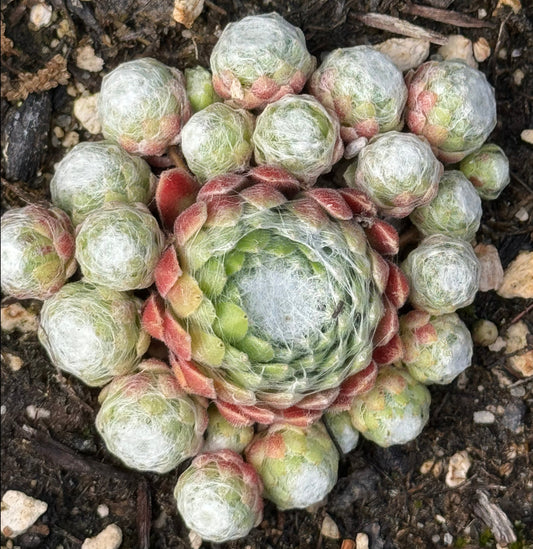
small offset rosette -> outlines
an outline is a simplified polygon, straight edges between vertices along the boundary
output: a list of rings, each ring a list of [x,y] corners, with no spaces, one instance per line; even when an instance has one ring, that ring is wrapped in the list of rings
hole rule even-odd
[[[205,434],[205,442],[202,450],[205,452],[213,452],[226,449],[232,450],[238,453],[242,453],[246,447],[251,441],[254,435],[254,430],[253,426],[237,426],[228,421],[218,410],[218,409],[213,403],[208,409],[209,422]]]
[[[354,426],[349,411],[334,412],[330,410],[326,410],[323,417],[324,422],[330,435],[343,454],[349,453],[351,451],[356,447],[359,440],[359,432]]]
[[[121,64],[103,78],[99,100],[99,114],[102,126],[102,131],[105,137],[119,143],[127,152],[145,156],[158,156],[164,154],[169,146],[179,143],[181,128],[191,115],[191,109],[186,93],[184,77],[180,71],[151,58],[143,58]]]
[[[411,289],[409,299],[416,308],[434,315],[440,315],[453,312],[471,304],[479,288],[480,272],[480,264],[471,245],[462,240],[442,235],[432,235],[424,239],[415,250],[411,252],[401,266],[409,281]]]
[[[246,463],[237,453],[227,449],[216,452],[204,453],[197,456],[179,478],[174,491],[178,509],[186,525],[206,540],[221,543],[244,537],[261,522],[263,507],[262,493],[263,487],[260,479],[253,467]]]
[[[449,384],[462,372],[471,365],[473,350],[473,342],[469,330],[456,313],[434,316],[422,311],[412,311],[400,318],[400,335],[405,349],[402,361],[413,378],[427,385],[432,384]]]
[[[475,189],[461,171],[454,170],[452,171],[445,171],[440,181],[437,195],[432,201],[425,205],[419,206],[410,214],[410,218],[413,223],[424,236],[435,234],[442,234],[469,241],[473,239],[480,225],[482,214],[482,206],[481,201]]]
[[[117,291],[85,282],[72,282],[64,286],[53,296],[45,302],[41,311],[38,335],[41,343],[48,353],[53,364],[60,369],[77,377],[90,386],[102,386],[116,376],[132,372],[140,361],[150,342],[150,338],[141,326],[140,310],[142,302],[129,293]]]
[[[184,74],[185,76],[187,96],[193,112],[197,112],[216,102],[222,101],[214,90],[212,82],[212,76],[209,70],[201,66],[195,66],[197,67],[185,69]]]
[[[341,136],[346,143],[361,137],[370,138],[379,133],[403,129],[403,112],[407,98],[407,89],[401,72],[387,56],[369,46],[355,46],[335,50],[326,56],[323,62],[310,78],[309,85],[310,92],[324,105],[337,114],[341,124]]]
[[[65,212],[58,208],[33,204],[20,208],[16,208],[8,211],[1,217],[1,287],[3,292],[19,299],[31,298],[44,300],[56,293],[74,273],[78,267],[74,258],[75,244],[72,224]]]
[[[443,166],[436,158],[426,140],[411,134],[395,132],[389,132],[375,137],[360,153],[357,159],[353,161],[344,174],[344,178],[348,186],[355,188],[367,194],[377,206],[382,214],[399,218],[406,217],[417,207],[428,203],[436,196],[440,179],[443,172]]]
[[[277,13],[247,16],[239,21],[226,26],[213,50],[210,61],[215,91],[225,100],[231,100],[235,105],[247,109],[261,108],[287,94],[296,94],[300,92],[316,65],[316,59],[307,52],[303,31],[289,23]]]
[[[251,463],[263,482],[265,497],[272,501],[281,510],[307,507],[324,499],[334,486],[337,480],[339,455],[331,439],[322,423],[317,423],[306,428],[280,424],[273,425],[267,430],[257,434],[246,450],[246,460]]]
[[[128,467],[136,470],[163,473],[169,472],[186,459],[196,455],[202,446],[203,440],[202,436],[207,424],[207,415],[203,404],[195,398],[184,393],[167,365],[155,359],[148,359],[140,364],[138,373],[117,377],[98,395],[101,406],[96,418],[96,426],[106,445],[107,449]]]
[[[257,119],[253,139],[256,164],[280,167],[292,174],[306,186],[313,186],[319,175],[331,171],[332,166],[342,157],[343,147],[339,132],[339,123],[335,115],[330,113],[317,99],[309,95],[287,95],[278,101],[267,106]]]
[[[50,190],[53,203],[63,209],[71,218],[75,226],[81,223],[88,214],[109,202],[138,203],[148,204],[152,198],[155,190],[156,178],[150,171],[150,167],[143,159],[129,154],[116,144],[109,141],[85,142],[77,144],[57,166],[50,184]]]
[[[480,197],[485,200],[493,200],[499,197],[502,191],[510,183],[509,161],[503,150],[498,146],[494,144],[486,144],[463,159],[460,164],[460,169],[467,178],[471,181]]]
[[[238,426],[279,421],[305,425],[317,420],[324,409],[334,404],[345,409],[353,395],[372,386],[378,364],[392,362],[400,356],[397,309],[406,301],[408,290],[407,280],[397,265],[381,256],[398,253],[398,235],[392,226],[375,217],[375,207],[364,194],[352,189],[313,189],[297,194],[301,184],[294,178],[277,168],[257,167],[246,176],[230,174],[214,178],[200,189],[196,202],[175,219],[173,244],[164,251],[154,273],[158,292],[147,300],[142,321],[150,334],[166,343],[171,352],[171,364],[184,389],[214,400],[225,418]]]
[[[376,382],[372,390],[355,398],[350,409],[350,413],[353,424],[364,437],[383,447],[399,444],[404,444],[413,440],[419,435],[429,418],[429,411],[431,396],[426,386],[415,380],[405,369],[394,366],[387,366],[380,369]]]
[[[430,61],[423,64],[413,73],[407,76],[408,98],[406,113],[406,120],[410,130],[416,134],[425,136],[443,162],[450,163],[458,162],[471,152],[477,149],[486,141],[496,124],[496,103],[494,91],[483,73],[459,60]]]

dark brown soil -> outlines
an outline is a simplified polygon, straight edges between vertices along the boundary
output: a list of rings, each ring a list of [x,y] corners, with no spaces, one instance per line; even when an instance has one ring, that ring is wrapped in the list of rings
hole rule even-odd
[[[338,486],[319,510],[280,512],[267,502],[263,523],[246,538],[227,546],[245,549],[288,548],[340,548],[343,539],[354,539],[359,531],[368,533],[371,548],[496,547],[495,532],[474,513],[481,491],[508,516],[518,539],[513,548],[533,547],[533,460],[531,455],[533,382],[516,378],[505,369],[506,355],[476,346],[472,368],[449,386],[430,388],[433,397],[430,422],[415,442],[386,450],[364,441],[341,462]],[[497,246],[505,268],[521,249],[531,249],[533,198],[533,156],[531,146],[520,140],[520,131],[533,127],[533,6],[525,0],[518,14],[505,6],[495,14],[496,0],[433,0],[420,3],[444,6],[474,17],[483,9],[492,27],[462,29],[404,13],[407,2],[392,0],[262,0],[206,0],[204,11],[189,31],[171,21],[172,0],[47,0],[53,8],[53,23],[38,31],[28,29],[30,7],[38,0],[1,0],[2,21],[17,53],[7,51],[2,37],[2,84],[10,90],[20,72],[37,72],[57,53],[65,57],[71,84],[80,83],[92,93],[99,89],[102,75],[124,60],[150,55],[181,69],[200,63],[206,66],[218,33],[225,24],[251,13],[277,11],[304,30],[310,50],[316,55],[336,47],[379,42],[393,35],[364,26],[355,15],[372,11],[401,17],[444,34],[462,33],[473,41],[484,36],[493,50],[489,59],[480,65],[496,90],[499,118],[491,140],[502,146],[511,161],[512,182],[498,200],[484,203],[484,219],[476,240]],[[22,548],[79,549],[84,539],[97,534],[109,523],[118,523],[124,535],[123,548],[190,548],[188,533],[175,508],[172,493],[179,471],[164,475],[143,475],[127,470],[107,452],[94,427],[98,391],[89,389],[72,377],[61,376],[51,365],[33,333],[2,332],[2,493],[12,488],[47,502],[48,510],[28,533],[16,538],[14,545]],[[73,98],[62,84],[48,91],[32,94],[25,102],[7,101],[2,93],[1,109],[3,126],[10,127],[17,108],[25,112],[34,130],[3,136],[2,210],[48,197],[48,184],[55,164],[66,152],[52,128],[78,132],[81,140],[96,139],[80,127],[72,115]],[[480,317],[497,323],[501,334],[521,316],[533,333],[531,303],[521,299],[504,300],[494,292],[479,293],[474,305],[461,313],[468,326]],[[451,489],[444,482],[450,456],[465,449],[473,462],[466,483]],[[91,43],[105,64],[102,74],[89,73],[75,66],[75,48]],[[321,536],[321,525],[327,512],[340,528],[340,541]],[[474,424],[473,412],[489,409],[496,414],[493,425]],[[48,411],[50,416],[31,420],[26,409],[31,405]],[[427,460],[437,461],[432,473],[422,474],[419,467]],[[24,365],[15,372],[10,366],[11,354],[21,358]],[[523,222],[514,216],[521,207],[529,211],[529,221]],[[99,505],[107,504],[110,514],[102,519],[96,512]],[[27,309],[38,312],[39,302],[22,302]],[[58,38],[57,29],[68,24],[70,31]],[[5,538],[2,547],[13,547]]]

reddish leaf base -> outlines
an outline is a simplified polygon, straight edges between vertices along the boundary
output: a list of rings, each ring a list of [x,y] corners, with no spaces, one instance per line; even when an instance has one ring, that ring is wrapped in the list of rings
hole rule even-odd
[[[157,208],[161,220],[165,229],[171,230],[175,220],[180,213],[193,204],[200,189],[200,185],[191,174],[181,168],[172,168],[161,173],[157,187],[155,196]]]

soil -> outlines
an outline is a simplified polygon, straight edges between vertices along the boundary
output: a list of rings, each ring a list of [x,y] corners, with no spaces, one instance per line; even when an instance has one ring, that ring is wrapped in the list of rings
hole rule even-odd
[[[211,49],[225,24],[252,13],[276,11],[304,30],[310,51],[316,55],[340,46],[377,43],[394,35],[364,25],[356,16],[370,11],[396,16],[446,35],[460,33],[474,41],[484,36],[493,49],[490,58],[479,66],[497,91],[498,123],[490,140],[502,146],[510,160],[512,181],[498,200],[484,203],[484,215],[477,241],[496,246],[505,268],[520,250],[531,249],[533,198],[533,148],[520,139],[521,130],[532,127],[533,6],[525,0],[516,14],[509,5],[496,10],[496,0],[436,0],[424,2],[478,18],[482,13],[489,25],[481,28],[463,28],[406,14],[409,3],[395,0],[263,0],[206,0],[204,10],[190,30],[172,21],[172,0],[47,0],[54,12],[50,26],[35,30],[29,27],[30,9],[38,0],[1,0],[2,22],[16,52],[10,52],[2,35],[2,84],[10,91],[21,73],[37,73],[58,53],[66,60],[67,84],[57,86],[50,68],[29,86],[29,99],[8,101],[2,92],[2,124],[11,128],[17,112],[27,115],[28,131],[3,135],[2,210],[49,198],[48,184],[55,164],[65,153],[64,136],[95,140],[72,116],[73,99],[83,91],[97,92],[103,75],[124,60],[150,55],[181,69],[199,64],[207,66]],[[334,549],[363,532],[368,535],[370,548],[487,547],[505,546],[495,522],[478,516],[481,493],[508,518],[518,540],[508,546],[515,548],[533,547],[533,496],[532,423],[533,381],[516,377],[507,370],[505,348],[498,353],[476,345],[472,366],[449,386],[432,386],[431,419],[421,435],[410,444],[385,450],[365,441],[341,460],[338,485],[323,504],[312,510],[280,512],[267,502],[263,522],[244,539],[226,545],[236,549]],[[188,532],[176,510],[171,491],[182,468],[167,475],[141,474],[126,469],[107,452],[94,427],[98,390],[88,388],[76,379],[61,375],[50,363],[33,332],[2,331],[2,447],[2,493],[11,488],[48,502],[48,510],[28,532],[11,541],[2,538],[2,547],[79,549],[84,539],[95,535],[114,522],[123,532],[123,548],[179,549],[192,547]],[[469,326],[478,318],[493,320],[503,335],[510,325],[522,319],[533,333],[532,303],[522,299],[503,299],[494,292],[479,293],[473,305],[460,313]],[[447,486],[445,477],[451,456],[466,450],[472,463],[466,482],[454,488]],[[82,70],[76,64],[76,48],[90,44],[105,64],[101,73]],[[338,525],[340,538],[334,540],[320,532],[326,513]],[[474,411],[492,410],[496,420],[491,424],[474,423]],[[23,301],[29,316],[38,314],[40,302]],[[423,474],[420,466],[433,459],[432,471]],[[524,222],[515,216],[523,208],[530,214]],[[100,505],[108,506],[107,517],[96,511]],[[13,357],[23,360],[18,370]],[[4,298],[2,308],[15,300]],[[205,541],[201,547],[216,547]]]

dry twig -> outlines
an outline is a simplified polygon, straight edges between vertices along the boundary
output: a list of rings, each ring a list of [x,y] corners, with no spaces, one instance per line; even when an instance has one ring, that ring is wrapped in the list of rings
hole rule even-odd
[[[491,22],[478,19],[455,11],[424,6],[413,4],[409,2],[404,7],[402,11],[411,15],[418,16],[443,23],[465,28],[496,28],[495,24]]]
[[[478,502],[474,506],[474,514],[480,518],[490,529],[493,534],[495,539],[498,544],[505,545],[516,542],[517,539],[511,523],[509,519],[503,511],[496,505],[490,502],[486,493],[477,489]]]
[[[139,549],[150,549],[150,536],[151,514],[151,505],[149,488],[145,479],[143,479],[138,483],[137,498],[137,524],[139,544]]]

